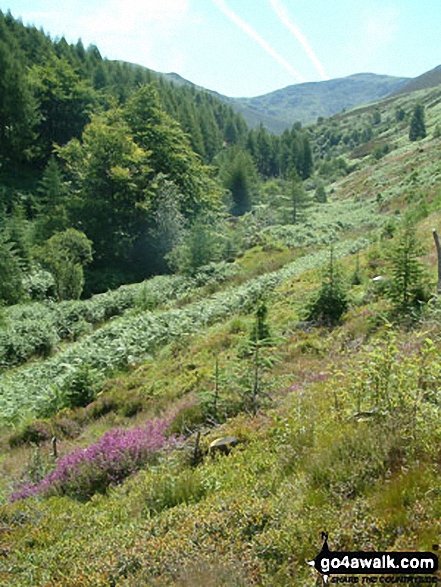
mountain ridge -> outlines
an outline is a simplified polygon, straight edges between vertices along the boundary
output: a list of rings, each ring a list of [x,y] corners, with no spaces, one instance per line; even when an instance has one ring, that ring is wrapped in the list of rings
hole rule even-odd
[[[256,128],[261,124],[271,132],[275,134],[280,134],[295,123],[309,124],[321,117],[326,118],[342,111],[378,101],[396,92],[413,81],[412,78],[384,75],[367,72],[358,73],[343,77],[319,82],[307,82],[291,85],[256,97],[229,97],[197,85],[174,72],[164,73],[154,72],[158,75],[179,86],[185,85],[209,92],[229,104],[244,117],[249,127]]]
[[[327,118],[343,111],[369,105],[386,98],[441,85],[441,65],[415,78],[394,76],[367,72],[363,72],[323,81],[306,82],[290,85],[255,97],[230,97],[191,82],[176,72],[162,73],[151,70],[153,74],[178,86],[187,86],[202,91],[206,91],[233,107],[236,112],[242,115],[250,128],[257,128],[262,124],[270,133],[281,134],[295,123],[306,125],[316,122],[320,118]]]
[[[413,92],[414,91],[418,91],[424,89],[429,89],[438,85],[441,84],[441,65],[434,68],[411,80],[396,92],[392,95],[399,95]]]
[[[264,114],[268,117],[273,117],[284,124],[286,129],[296,122],[307,124],[314,122],[320,117],[325,118],[342,111],[377,101],[389,95],[400,88],[408,82],[410,78],[404,78],[368,73],[359,73],[348,76],[320,82],[307,82],[287,87],[256,98],[232,100],[231,104],[235,107],[238,104],[252,108]],[[247,110],[242,108],[241,112],[249,125],[254,126],[247,120]]]

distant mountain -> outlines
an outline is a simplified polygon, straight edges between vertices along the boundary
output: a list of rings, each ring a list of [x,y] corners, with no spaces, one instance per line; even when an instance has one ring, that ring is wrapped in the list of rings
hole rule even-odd
[[[428,89],[434,87],[441,84],[441,64],[435,68],[419,76],[403,86],[393,93],[395,95],[405,94],[424,89]]]
[[[271,131],[278,132],[298,121],[304,124],[314,122],[320,117],[328,117],[345,109],[350,109],[379,100],[400,89],[409,82],[410,78],[395,77],[365,73],[342,78],[319,82],[311,82],[294,85],[254,98],[248,98],[230,99],[234,108],[244,116],[248,124],[252,127],[257,125],[261,122]]]
[[[297,122],[304,124],[315,122],[318,117],[328,117],[339,112],[374,102],[398,91],[412,79],[367,73],[352,75],[348,77],[319,82],[309,82],[290,86],[261,96],[250,98],[231,98],[210,90],[206,90],[228,103],[239,113],[244,117],[249,127],[255,128],[262,124],[271,132],[279,134]],[[204,89],[183,78],[175,73],[159,74],[160,76],[178,86],[189,86],[199,90]]]

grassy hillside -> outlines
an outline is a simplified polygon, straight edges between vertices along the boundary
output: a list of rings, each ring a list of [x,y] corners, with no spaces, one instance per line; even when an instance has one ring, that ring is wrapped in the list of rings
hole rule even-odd
[[[431,88],[437,86],[441,83],[441,66],[437,66],[437,67],[429,71],[418,77],[406,84],[393,94],[403,94],[425,89]]]
[[[377,101],[395,91],[406,83],[408,79],[370,74],[356,74],[349,77],[320,82],[312,82],[295,85],[261,96],[253,98],[234,99],[232,103],[243,115],[249,125],[253,126],[259,115],[276,118],[274,127],[267,127],[274,132],[279,132],[278,121],[284,121],[284,128],[287,128],[296,122],[307,123],[316,122],[319,117],[328,117],[341,111]],[[250,117],[250,113],[255,113],[255,121]],[[238,109],[246,106],[247,110]]]
[[[409,84],[409,91],[429,87],[413,80],[406,78],[365,73],[352,75],[348,77],[319,82],[309,82],[290,86],[261,96],[249,98],[230,98],[209,90],[209,93],[232,106],[237,113],[241,114],[250,128],[256,128],[261,124],[272,133],[279,134],[297,122],[308,124],[316,122],[319,117],[327,118],[342,111],[375,102],[391,94],[402,93],[402,88]],[[156,74],[179,87],[189,87],[198,90],[202,88],[174,73],[169,74]],[[424,75],[420,79],[431,80],[431,86],[436,85],[435,71]]]
[[[438,298],[414,306],[411,312],[400,313],[387,285],[372,280],[380,274],[394,284],[396,260],[406,221],[415,229],[420,250],[415,258],[428,301],[436,290],[436,259],[431,230],[441,225],[441,140],[435,131],[441,120],[441,89],[437,88],[384,101],[372,107],[336,116],[311,129],[310,138],[316,154],[316,174],[303,184],[311,199],[319,184],[325,188],[327,203],[312,203],[297,226],[282,222],[286,184],[273,180],[264,186],[253,212],[231,223],[239,249],[232,262],[208,266],[192,277],[176,276],[157,278],[83,301],[12,306],[3,312],[0,333],[1,508],[0,585],[72,587],[137,586],[304,586],[316,583],[316,572],[306,564],[320,550],[320,530],[328,531],[331,550],[431,551],[440,540],[441,406],[441,307]],[[309,319],[310,301],[326,281],[332,241],[335,273],[341,273],[350,306],[332,328]],[[408,141],[409,117],[417,100],[425,105],[427,137],[417,142]],[[234,435],[237,442],[228,455],[208,451],[212,441]],[[360,136],[369,125],[372,135],[364,142]],[[38,338],[53,337],[42,346]],[[58,439],[54,456],[53,435]]]

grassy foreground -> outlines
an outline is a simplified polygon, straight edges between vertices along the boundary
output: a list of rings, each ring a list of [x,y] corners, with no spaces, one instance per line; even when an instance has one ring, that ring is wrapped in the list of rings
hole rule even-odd
[[[77,334],[60,338],[47,355],[33,352],[6,368],[0,377],[2,420],[0,492],[0,585],[22,587],[306,586],[316,584],[316,572],[306,564],[320,550],[320,531],[327,530],[332,550],[432,551],[441,539],[441,398],[441,303],[433,299],[413,319],[397,320],[385,291],[371,280],[379,274],[390,275],[389,251],[395,246],[401,220],[405,215],[417,228],[419,241],[426,249],[419,259],[428,272],[428,288],[435,292],[436,261],[430,228],[440,226],[440,142],[430,136],[416,147],[405,143],[400,135],[395,150],[377,162],[360,160],[358,170],[335,183],[333,199],[300,231],[271,226],[261,242],[236,259],[235,270],[209,283],[164,282],[147,286],[146,292],[121,292],[88,304],[61,308],[47,320],[52,325],[81,324]],[[329,251],[317,237],[328,229],[341,240],[336,250],[349,287],[350,308],[333,330],[304,322],[306,301],[319,287]],[[269,336],[256,353],[251,341],[258,301],[263,296],[266,302]],[[211,441],[233,435],[239,442],[228,455],[209,453]],[[15,307],[15,323],[30,318]],[[110,298],[122,306],[105,311],[106,300]],[[90,391],[90,402],[72,404]],[[51,439],[58,437],[56,458]]]

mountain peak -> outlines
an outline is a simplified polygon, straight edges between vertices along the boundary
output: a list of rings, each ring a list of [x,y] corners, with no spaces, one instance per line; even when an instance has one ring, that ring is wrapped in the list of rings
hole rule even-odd
[[[358,73],[346,77],[317,82],[308,82],[289,86],[262,96],[247,98],[231,99],[232,104],[245,118],[250,126],[257,126],[261,121],[259,113],[265,117],[264,125],[270,130],[277,133],[299,121],[305,124],[315,122],[318,117],[328,117],[345,109],[350,109],[380,100],[398,90],[409,82],[409,78],[396,77],[369,73]],[[270,123],[272,117],[274,124]]]

